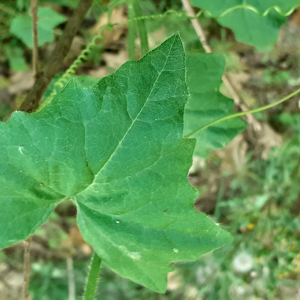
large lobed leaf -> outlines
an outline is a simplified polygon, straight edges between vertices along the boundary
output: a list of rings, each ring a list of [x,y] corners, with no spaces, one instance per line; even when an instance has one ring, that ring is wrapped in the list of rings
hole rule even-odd
[[[0,218],[0,248],[5,247],[25,238],[44,222],[55,206],[63,199],[73,199],[78,209],[78,224],[83,235],[107,265],[121,275],[159,292],[166,291],[166,274],[172,270],[171,262],[196,259],[200,255],[231,241],[230,235],[221,229],[202,213],[195,211],[193,204],[197,194],[187,181],[187,173],[192,161],[195,140],[182,138],[184,109],[187,99],[187,90],[185,80],[185,59],[183,47],[179,36],[175,35],[137,62],[128,62],[113,74],[90,86],[82,85],[75,79],[70,81],[52,102],[39,112],[31,114],[16,111],[8,122],[0,124],[0,203],[1,207]]]
[[[239,5],[249,5],[255,8],[259,13],[259,14],[249,9],[241,7],[233,10],[221,17],[217,18],[220,24],[233,30],[237,40],[261,48],[274,44],[278,38],[278,30],[285,21],[286,18],[280,15],[275,10],[271,10],[267,16],[261,16],[270,6],[278,6],[283,14],[287,13],[291,9],[296,5],[299,4],[299,0],[218,0],[213,1],[209,0],[191,0],[192,4],[201,8],[209,11],[213,16],[217,17],[227,10]]]
[[[219,87],[221,83],[225,67],[225,60],[223,56],[218,54],[203,54],[188,54],[186,63],[187,69],[187,84],[189,88],[190,96],[187,104],[185,108],[185,115],[184,134],[186,135],[218,119],[235,113],[233,107],[234,101],[222,95],[219,91]],[[193,136],[198,140],[195,149],[194,154],[202,158],[208,157],[208,151],[214,149],[219,149],[224,147],[238,134],[246,128],[246,123],[240,118],[233,118],[218,123],[199,131]]]

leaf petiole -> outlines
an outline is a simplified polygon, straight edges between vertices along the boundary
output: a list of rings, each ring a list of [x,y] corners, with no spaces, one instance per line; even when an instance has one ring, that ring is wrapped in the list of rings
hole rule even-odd
[[[247,111],[245,111],[229,115],[218,119],[207,124],[206,125],[199,128],[186,135],[184,138],[188,138],[202,130],[207,128],[220,122],[223,121],[240,116],[241,116],[258,112],[263,111],[270,108],[275,106],[289,99],[294,96],[300,92],[300,88],[295,91],[287,96],[275,102],[262,107]]]
[[[94,300],[97,286],[100,269],[101,262],[101,258],[94,252],[91,262],[90,270],[89,273],[86,284],[85,291],[83,298],[83,300]]]

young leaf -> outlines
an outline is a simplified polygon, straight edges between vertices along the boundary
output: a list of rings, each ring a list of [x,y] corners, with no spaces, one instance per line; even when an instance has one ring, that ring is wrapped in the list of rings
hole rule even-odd
[[[15,113],[7,123],[0,125],[1,150],[0,163],[0,184],[5,187],[0,193],[4,222],[0,217],[0,226],[11,223],[9,237],[5,233],[0,236],[1,246],[10,244],[9,240],[24,238],[45,219],[46,215],[61,198],[74,199],[78,209],[78,224],[84,237],[108,266],[121,275],[156,291],[164,292],[166,288],[166,276],[172,269],[170,262],[195,259],[202,254],[232,241],[230,235],[213,223],[209,217],[194,210],[193,203],[197,194],[187,181],[188,170],[191,164],[195,140],[182,138],[184,108],[187,98],[187,90],[185,80],[185,55],[179,35],[174,35],[139,61],[129,61],[113,74],[102,79],[92,86],[82,85],[76,79],[70,80],[64,89],[42,110],[33,114]],[[35,221],[35,225],[19,228],[18,214],[20,210]],[[34,204],[44,212],[32,214]],[[17,229],[22,233],[15,237],[14,233]],[[15,209],[17,214],[8,214]]]
[[[278,30],[287,19],[274,10],[272,10],[265,16],[262,15],[270,6],[277,6],[280,8],[282,15],[286,13],[296,5],[299,4],[299,0],[253,0],[246,3],[242,0],[217,0],[213,1],[209,0],[191,0],[192,4],[208,11],[214,16],[215,16],[220,24],[233,30],[236,38],[239,41],[253,45],[259,48],[263,48],[273,44],[278,40]],[[218,18],[217,17],[227,10],[239,5],[251,5],[257,12],[247,8],[241,7],[231,11],[225,15]]]
[[[218,90],[222,80],[222,76],[224,72],[225,64],[225,60],[222,55],[214,54],[189,54],[187,57],[187,84],[189,88],[190,96],[187,104],[185,108],[185,115],[184,134],[187,135],[195,130],[208,124],[213,121],[231,114],[235,113],[233,106],[234,102],[221,94]],[[193,137],[197,138],[197,143],[195,149],[195,154],[203,158],[207,157],[209,149],[219,149],[224,147],[238,134],[246,128],[246,123],[240,118],[233,118],[208,127],[196,133]]]
[[[53,29],[61,23],[66,21],[66,18],[62,15],[55,12],[49,7],[41,7],[38,11],[38,45],[41,46],[46,42],[53,42],[54,40]],[[16,17],[12,19],[10,32],[14,34],[25,43],[28,47],[33,48],[32,29],[32,23],[30,15],[22,15]]]

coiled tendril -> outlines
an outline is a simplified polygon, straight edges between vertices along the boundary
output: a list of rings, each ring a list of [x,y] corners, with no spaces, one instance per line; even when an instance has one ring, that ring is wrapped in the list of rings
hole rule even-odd
[[[110,25],[106,25],[101,27],[98,32],[96,36],[94,36],[92,40],[86,47],[72,64],[58,81],[54,84],[52,92],[50,94],[45,101],[41,103],[39,110],[40,110],[49,103],[50,103],[54,96],[58,94],[56,87],[62,88],[75,74],[76,72],[83,63],[83,62],[87,60],[92,48],[96,46],[97,39],[98,40],[103,41],[104,39],[102,35],[102,31],[105,29],[112,31],[113,31],[113,26],[118,25],[116,24],[112,24]]]
[[[258,15],[264,17],[268,15],[272,10],[274,10],[279,14],[282,16],[286,17],[292,14],[297,8],[300,4],[300,1],[298,5],[293,6],[290,10],[285,13],[283,12],[279,6],[275,5],[271,6],[262,13],[260,13],[258,9],[251,5],[241,4],[243,5],[237,5],[230,8],[226,10],[221,14],[216,16],[217,15],[213,15],[210,11],[203,9],[200,10],[194,17],[189,15],[186,11],[178,11],[170,9],[165,12],[161,14],[157,14],[141,16],[134,18],[128,20],[128,22],[138,21],[141,20],[154,19],[167,17],[169,14],[173,14],[177,16],[178,17],[183,17],[183,16],[189,19],[196,19],[200,17],[201,15],[205,13],[207,17],[213,18],[217,19],[223,17],[229,13],[235,10],[240,9],[246,9],[250,10],[254,12]]]
[[[187,15],[189,14],[185,11],[168,10],[161,14],[146,15],[133,18],[127,20],[127,22],[133,22],[141,20],[148,20],[153,19],[164,18],[171,14],[175,15],[178,17],[185,17],[189,19],[198,19],[204,12],[208,17],[217,19],[223,17],[233,11],[239,9],[247,9],[252,11],[260,16],[265,17],[273,10],[282,16],[286,17],[292,14],[296,10],[300,3],[291,8],[290,10],[284,13],[279,6],[275,5],[271,6],[262,13],[259,12],[254,6],[245,4],[241,5],[237,5],[225,10],[221,15],[215,16],[207,10],[201,9],[194,17]],[[49,103],[57,93],[57,89],[55,87],[59,87],[62,88],[75,74],[76,70],[78,70],[80,65],[82,65],[84,60],[87,60],[92,48],[96,46],[96,41],[98,40],[103,41],[102,31],[105,29],[113,31],[113,26],[120,25],[126,25],[124,24],[109,24],[101,27],[97,34],[81,53],[78,57],[63,75],[54,85],[54,88],[49,96],[40,106],[39,110],[41,109]],[[109,23],[110,21],[110,13],[109,15]]]

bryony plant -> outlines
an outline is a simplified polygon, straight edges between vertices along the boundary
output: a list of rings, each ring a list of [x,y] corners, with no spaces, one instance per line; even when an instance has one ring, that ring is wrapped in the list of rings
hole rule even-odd
[[[93,300],[101,261],[119,274],[155,291],[165,292],[167,283],[167,273],[172,271],[172,262],[196,259],[202,254],[222,246],[232,240],[230,234],[223,230],[206,215],[193,209],[197,192],[188,184],[187,177],[194,151],[204,157],[209,149],[223,147],[237,134],[246,127],[244,122],[236,117],[276,105],[299,93],[300,89],[288,96],[265,107],[246,112],[234,113],[232,100],[226,98],[217,91],[224,69],[224,59],[218,55],[196,54],[186,57],[180,37],[176,34],[138,61],[128,61],[113,74],[98,80],[85,77],[72,78],[49,103],[35,113],[14,112],[9,120],[0,124],[0,227],[0,249],[25,239],[44,223],[57,205],[63,200],[72,200],[77,207],[77,222],[84,239],[93,246],[95,251],[88,280],[84,299]]]
[[[119,274],[158,292],[165,292],[168,272],[172,270],[171,262],[195,259],[204,253],[219,247],[231,241],[230,235],[213,222],[208,216],[195,210],[193,206],[197,193],[188,183],[187,176],[191,163],[196,140],[183,137],[184,108],[188,98],[184,50],[179,35],[174,35],[139,61],[129,61],[114,73],[91,85],[83,85],[76,78],[69,81],[65,87],[45,108],[35,113],[14,112],[8,121],[0,124],[0,182],[1,186],[0,197],[0,248],[6,247],[26,238],[36,230],[63,199],[74,201],[78,211],[77,221],[83,236],[95,249],[97,266],[101,259],[111,268]]]

